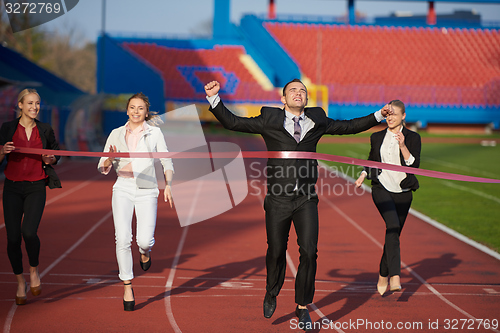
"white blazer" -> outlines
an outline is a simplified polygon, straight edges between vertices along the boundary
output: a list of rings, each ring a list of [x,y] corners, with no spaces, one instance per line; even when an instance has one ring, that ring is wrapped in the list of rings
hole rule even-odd
[[[154,158],[115,158],[113,162],[113,167],[117,173],[127,164],[132,163],[132,168],[137,184],[138,188],[157,188],[158,186],[154,164]],[[152,126],[145,124],[146,129],[143,131],[142,135],[137,144],[135,152],[168,152],[167,146],[162,131],[157,127]],[[113,130],[110,134],[104,147],[104,152],[108,152],[111,145],[116,146],[118,152],[129,152],[125,137],[126,132],[125,125]],[[171,158],[161,158],[160,160],[164,171],[169,170],[174,171],[172,160]],[[101,157],[97,167],[100,172],[106,174],[103,170],[102,166],[107,157]]]

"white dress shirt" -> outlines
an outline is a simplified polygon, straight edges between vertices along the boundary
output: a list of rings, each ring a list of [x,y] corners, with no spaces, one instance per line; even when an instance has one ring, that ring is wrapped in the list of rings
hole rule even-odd
[[[299,117],[299,124],[301,128],[301,135],[300,140],[302,140],[309,130],[313,128],[315,124],[313,120],[305,115],[304,111]],[[289,134],[293,137],[294,135],[294,122],[293,118],[297,116],[285,110],[284,128],[286,129]]]
[[[300,119],[299,123],[301,127],[301,136],[300,140],[302,140],[309,130],[313,128],[315,124],[313,120],[305,115],[305,113],[300,114]],[[285,114],[286,116],[284,122],[284,127],[290,134],[293,138],[294,132],[294,122],[292,118],[296,116],[285,110]],[[216,107],[220,101],[220,96],[217,94],[213,96],[208,96],[206,97],[212,108]],[[380,123],[384,118],[382,115],[381,110],[374,112],[375,119]]]
[[[399,142],[396,139],[394,133],[387,129],[386,134],[383,140],[380,150],[381,162],[401,166]],[[378,178],[381,184],[389,191],[395,193],[400,193],[411,189],[403,189],[399,186],[401,181],[406,178],[406,174],[407,173],[383,169]],[[411,154],[409,158],[405,163],[408,167],[414,163],[415,159]],[[402,126],[400,130],[402,130]]]
[[[305,115],[304,111],[299,117],[301,119],[299,123],[301,127],[301,136],[299,141],[303,139],[309,130],[313,128],[315,124],[313,120]],[[294,123],[293,118],[296,116],[285,110],[284,128],[288,131],[293,138],[294,134]],[[206,98],[211,105],[212,109],[216,107],[220,101],[220,98],[218,94],[211,96],[206,96]],[[381,122],[384,118],[380,109],[373,114],[378,122]],[[295,189],[297,189],[297,183]]]

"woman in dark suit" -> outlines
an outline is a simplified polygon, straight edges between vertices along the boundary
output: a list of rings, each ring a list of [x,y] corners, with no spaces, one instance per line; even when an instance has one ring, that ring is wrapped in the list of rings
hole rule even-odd
[[[401,291],[400,274],[401,269],[400,246],[399,238],[412,202],[412,191],[418,190],[419,184],[415,175],[401,172],[371,168],[365,168],[356,182],[356,186],[360,187],[366,177],[372,180],[372,197],[375,204],[386,224],[385,242],[382,257],[380,262],[379,279],[377,285],[378,292],[383,296],[389,285],[391,291]],[[397,99],[388,103],[393,113],[387,116],[387,122],[388,128],[372,134],[370,139],[371,145],[369,160],[391,164],[418,168],[420,163],[421,139],[419,134],[408,129],[404,126],[405,112],[405,104]]]
[[[0,129],[0,162],[7,156],[7,165],[4,172],[5,178],[3,193],[3,205],[5,226],[7,234],[7,252],[13,271],[16,276],[18,284],[16,295],[16,305],[22,305],[26,303],[27,284],[23,275],[23,269],[21,243],[24,240],[30,266],[30,289],[33,296],[41,294],[41,283],[38,268],[39,261],[40,241],[37,235],[37,230],[42,217],[46,199],[46,184],[51,188],[61,187],[60,182],[51,165],[56,164],[59,158],[53,155],[40,155],[15,153],[15,147],[22,147],[50,149],[59,149],[53,130],[49,124],[39,122],[36,118],[40,110],[40,97],[35,89],[25,89],[18,95],[18,105],[20,112],[20,117],[12,121],[4,123]]]

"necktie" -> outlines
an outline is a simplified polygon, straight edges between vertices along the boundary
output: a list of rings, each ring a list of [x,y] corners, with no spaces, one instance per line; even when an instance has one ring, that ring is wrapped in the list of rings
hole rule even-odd
[[[294,138],[298,144],[299,140],[300,142],[301,134],[301,127],[299,123],[299,122],[301,118],[297,117],[295,117],[293,118],[294,124]]]

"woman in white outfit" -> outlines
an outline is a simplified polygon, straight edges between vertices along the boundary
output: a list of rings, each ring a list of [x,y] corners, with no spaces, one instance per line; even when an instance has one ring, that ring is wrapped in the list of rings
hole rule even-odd
[[[157,205],[157,200],[159,193],[153,158],[103,158],[99,160],[98,168],[100,172],[107,175],[113,165],[118,176],[113,188],[112,205],[116,244],[116,253],[119,269],[119,277],[124,283],[124,295],[123,302],[125,311],[134,311],[135,300],[131,282],[133,278],[133,261],[131,249],[132,235],[132,219],[135,208],[137,226],[136,239],[140,254],[140,265],[143,270],[148,270],[151,264],[150,250],[154,243],[154,232],[156,223]],[[104,152],[168,152],[167,147],[161,130],[147,123],[152,117],[149,111],[149,100],[143,93],[134,94],[128,101],[127,106],[128,123],[113,130],[109,136],[104,148]],[[160,159],[164,171],[166,182],[164,193],[164,200],[172,205],[171,185],[173,174],[173,164],[170,158]]]

